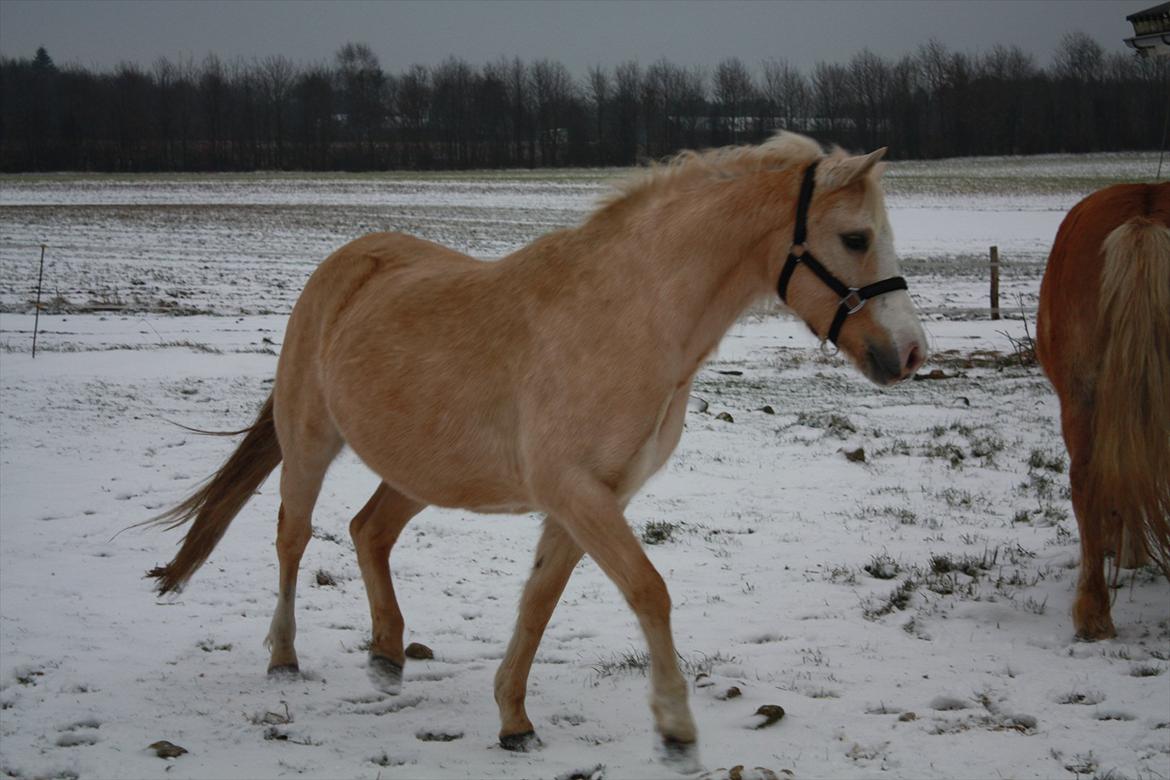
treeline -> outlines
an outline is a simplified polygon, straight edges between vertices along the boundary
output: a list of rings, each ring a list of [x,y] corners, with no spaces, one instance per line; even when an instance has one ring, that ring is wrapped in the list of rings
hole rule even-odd
[[[385,71],[368,45],[347,43],[329,64],[300,65],[283,56],[225,62],[212,54],[200,63],[159,59],[149,69],[127,62],[106,73],[56,64],[42,47],[32,59],[0,59],[0,171],[159,171],[427,169],[627,165],[682,149],[759,141],[779,129],[792,129],[857,150],[889,145],[893,157],[910,158],[1159,148],[1163,140],[1166,96],[1170,90],[1167,62],[1107,52],[1087,35],[1074,33],[1066,37],[1046,68],[1020,48],[1000,46],[976,55],[951,51],[935,40],[894,62],[864,49],[844,63],[819,63],[807,73],[780,59],[765,60],[754,70],[737,58],[724,59],[712,69],[679,66],[662,58],[647,66],[631,60],[612,67],[596,66],[580,79],[555,60],[501,59],[478,67],[454,56],[435,66],[416,65],[399,74]]]

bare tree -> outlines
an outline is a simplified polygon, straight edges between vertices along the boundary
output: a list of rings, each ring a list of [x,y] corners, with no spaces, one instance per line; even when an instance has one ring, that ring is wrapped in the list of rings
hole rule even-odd
[[[775,126],[794,131],[805,130],[808,107],[808,87],[802,74],[786,60],[769,59],[763,62],[763,83],[762,93],[773,118]]]
[[[715,101],[719,109],[721,127],[724,133],[724,138],[731,143],[737,143],[747,126],[744,120],[750,110],[757,93],[750,73],[742,61],[735,57],[730,57],[720,62],[715,69],[713,91]]]
[[[258,63],[257,67],[263,98],[263,103],[268,137],[273,147],[272,163],[277,169],[285,168],[285,136],[296,73],[296,69],[292,62],[283,56],[270,56]]]
[[[615,99],[617,118],[618,164],[629,165],[637,161],[639,155],[640,135],[639,131],[641,84],[641,69],[637,62],[631,60],[619,64],[615,70]]]
[[[565,125],[570,101],[574,98],[575,86],[567,68],[559,61],[544,59],[532,63],[530,74],[541,155],[541,164],[545,166],[560,164],[559,149],[568,140]]]
[[[372,156],[374,142],[384,126],[386,113],[385,88],[386,79],[377,57],[367,44],[350,42],[342,46],[335,55],[342,94],[342,103],[349,124],[365,147],[367,160]]]
[[[593,110],[595,140],[597,151],[597,162],[601,163],[608,158],[610,144],[607,129],[607,124],[609,107],[612,97],[613,85],[608,72],[604,67],[598,65],[589,68],[587,75],[587,94]]]
[[[474,73],[472,68],[465,60],[451,56],[432,69],[433,94],[431,112],[431,126],[444,146],[444,159],[446,167],[465,167],[470,155],[470,139]]]

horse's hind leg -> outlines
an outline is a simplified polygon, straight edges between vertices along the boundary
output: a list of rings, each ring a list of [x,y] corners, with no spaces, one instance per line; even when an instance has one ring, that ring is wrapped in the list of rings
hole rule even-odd
[[[1073,619],[1076,635],[1083,639],[1093,640],[1113,637],[1116,633],[1111,619],[1109,595],[1104,572],[1105,547],[1111,542],[1105,526],[1105,520],[1092,508],[1101,503],[1088,494],[1088,466],[1091,455],[1091,408],[1071,398],[1062,399],[1062,427],[1070,458],[1069,472],[1072,501],[1080,532],[1081,550],[1081,567],[1073,610]]]
[[[530,668],[544,631],[564,588],[583,552],[555,519],[547,518],[537,547],[532,571],[522,595],[515,630],[495,679],[495,696],[500,712],[500,745],[506,749],[524,751],[539,744],[533,726],[525,711],[526,688]]]
[[[394,592],[389,565],[389,555],[401,532],[409,520],[425,507],[382,483],[351,522],[350,529],[369,602],[372,622],[372,639],[367,670],[374,685],[385,693],[397,694],[401,687],[402,671],[405,658],[403,644],[404,621]]]

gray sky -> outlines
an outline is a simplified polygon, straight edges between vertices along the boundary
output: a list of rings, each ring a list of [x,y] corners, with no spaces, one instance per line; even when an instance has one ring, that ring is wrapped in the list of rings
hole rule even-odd
[[[764,58],[781,57],[806,70],[818,61],[843,61],[865,46],[884,56],[898,57],[934,36],[951,49],[975,53],[999,43],[1019,45],[1046,65],[1062,35],[1075,29],[1090,34],[1109,51],[1123,51],[1122,38],[1133,33],[1124,16],[1155,4],[1157,0],[967,0],[896,0],[796,2],[673,2],[559,1],[395,2],[376,0],[0,0],[0,55],[30,57],[42,44],[59,65],[73,63],[106,70],[125,60],[148,66],[158,57],[202,59],[211,51],[226,59],[284,55],[298,62],[325,61],[346,41],[369,43],[387,71],[397,72],[414,63],[435,64],[452,53],[478,65],[503,55],[560,60],[578,75],[595,63],[611,66],[630,58],[647,65],[662,56],[682,65],[712,66],[724,57],[738,56],[753,68]]]

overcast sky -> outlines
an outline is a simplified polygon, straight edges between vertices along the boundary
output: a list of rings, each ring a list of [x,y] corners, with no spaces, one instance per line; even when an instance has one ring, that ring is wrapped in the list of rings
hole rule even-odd
[[[0,55],[29,58],[42,45],[59,65],[74,63],[105,70],[125,60],[148,66],[160,57],[202,59],[211,51],[224,59],[262,57],[279,53],[299,62],[326,61],[347,41],[369,43],[387,71],[397,72],[414,63],[435,64],[452,53],[478,65],[503,55],[560,60],[578,75],[594,64],[612,65],[629,58],[648,64],[663,56],[678,64],[710,66],[733,54],[753,66],[766,57],[782,57],[805,69],[820,61],[843,61],[864,47],[889,57],[898,57],[934,36],[954,51],[981,52],[999,43],[1019,45],[1046,65],[1062,35],[1075,29],[1090,34],[1109,51],[1123,51],[1122,38],[1133,33],[1124,16],[1155,4],[1155,0],[993,0],[897,0],[794,2],[620,2],[612,1],[400,2],[357,0],[0,0]]]

